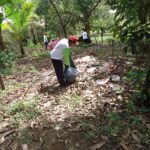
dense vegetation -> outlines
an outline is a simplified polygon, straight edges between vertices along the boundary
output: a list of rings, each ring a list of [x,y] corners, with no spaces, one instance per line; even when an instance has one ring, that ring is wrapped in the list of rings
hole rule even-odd
[[[54,115],[56,103],[59,103],[59,109],[63,112],[67,107],[70,112],[78,114],[80,120],[74,130],[78,132],[82,129],[84,139],[89,140],[88,145],[83,139],[83,145],[93,150],[100,148],[108,142],[109,144],[104,149],[109,150],[112,144],[115,149],[119,149],[128,150],[128,146],[132,149],[148,150],[150,142],[150,133],[144,130],[149,130],[150,90],[150,4],[150,0],[103,0],[44,0],[0,0],[0,94],[0,120],[4,122],[8,121],[11,129],[18,128],[28,121],[32,121],[36,118],[42,122],[42,115],[47,113],[43,110],[43,105],[49,105],[53,107],[52,112],[53,121],[57,118],[59,128],[58,114]],[[71,35],[81,36],[81,32],[84,27],[92,41],[92,44],[85,44],[81,42],[74,50],[74,55],[77,60],[87,55],[87,58],[91,57],[89,62],[77,62],[78,66],[83,69],[86,65],[87,72],[83,73],[76,84],[65,92],[63,90],[49,94],[48,87],[49,83],[53,83],[53,78],[54,74],[50,72],[49,52],[44,50],[43,34],[47,33],[49,41],[53,39],[67,37]],[[26,130],[20,131],[20,140],[23,134],[23,143],[32,143],[26,141],[30,137],[25,137],[30,133]],[[109,77],[109,82],[113,82],[114,75],[119,78],[119,84],[108,84],[106,77]],[[103,71],[92,72],[93,66],[101,66]],[[86,109],[92,112],[96,117],[96,119],[86,115]],[[135,147],[133,147],[132,142],[125,142],[129,136],[136,142]],[[100,84],[96,79],[102,80],[106,79],[104,84],[97,88],[96,83]],[[75,147],[67,147],[68,150],[75,150],[80,147],[77,142]],[[7,135],[1,136],[0,144],[5,142],[2,137],[7,140]],[[98,104],[98,99],[102,99],[101,105],[104,107],[94,106]],[[40,148],[47,149],[45,144],[43,148],[43,141],[40,141]],[[45,104],[50,94],[52,102]],[[114,102],[107,100],[111,97],[117,101]],[[99,137],[103,140],[102,142],[96,141]],[[77,108],[79,108],[82,113],[79,115]],[[90,98],[83,97],[88,93]],[[126,137],[120,134],[126,132]],[[111,136],[115,136],[116,140],[115,142]],[[88,91],[85,95],[84,87]],[[83,112],[86,117],[81,117]],[[97,144],[92,147],[92,142]],[[9,131],[5,129],[1,133]],[[8,149],[6,144],[3,148]],[[74,125],[70,122],[72,129]],[[78,135],[73,134],[74,138]],[[50,147],[54,144],[52,139],[52,143]],[[90,91],[94,90],[94,94]],[[93,60],[90,65],[90,60]],[[41,136],[43,131],[40,131]],[[60,149],[55,147],[55,150]],[[118,140],[120,142],[114,143]],[[113,142],[111,144],[107,141]]]

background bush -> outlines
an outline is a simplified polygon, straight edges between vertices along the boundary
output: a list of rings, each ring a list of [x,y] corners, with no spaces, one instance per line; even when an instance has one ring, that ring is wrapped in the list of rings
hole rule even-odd
[[[7,52],[0,51],[0,70],[3,70],[4,69],[12,66],[15,59],[15,53],[11,51],[7,51]]]

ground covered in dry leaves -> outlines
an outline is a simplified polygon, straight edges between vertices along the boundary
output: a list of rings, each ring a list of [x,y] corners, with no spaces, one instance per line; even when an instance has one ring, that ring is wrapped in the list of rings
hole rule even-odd
[[[133,64],[133,61],[123,57],[108,57],[104,59],[101,59],[87,52],[84,52],[73,57],[79,71],[79,75],[75,83],[65,88],[59,88],[54,71],[49,58],[32,59],[26,58],[22,59],[15,67],[14,74],[4,77],[6,87],[6,91],[2,91],[0,95],[0,117],[1,121],[0,126],[0,149],[3,150],[79,150],[150,150],[150,120],[147,113],[141,112],[131,101],[130,96],[133,92],[130,84],[126,79],[126,74]]]

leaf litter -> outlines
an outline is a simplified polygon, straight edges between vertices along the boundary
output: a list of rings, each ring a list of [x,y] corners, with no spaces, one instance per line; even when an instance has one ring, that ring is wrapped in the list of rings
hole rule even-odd
[[[128,112],[122,103],[123,100],[125,102],[128,91],[126,91],[126,86],[122,79],[131,65],[126,58],[116,57],[109,57],[102,60],[97,57],[86,54],[76,56],[75,62],[80,73],[75,83],[70,86],[63,89],[58,87],[58,86],[54,71],[50,63],[49,59],[43,61],[48,64],[41,67],[41,61],[36,63],[37,67],[39,64],[38,72],[29,72],[12,75],[6,77],[9,85],[13,85],[12,90],[8,86],[7,93],[0,97],[3,103],[7,105],[20,101],[35,101],[38,109],[40,110],[40,115],[30,120],[22,120],[19,126],[11,128],[11,119],[16,116],[8,116],[3,118],[2,122],[7,122],[6,126],[2,125],[0,129],[2,130],[7,129],[5,133],[0,133],[0,145],[1,149],[5,149],[4,142],[10,140],[11,142],[7,147],[7,149],[22,150],[20,149],[26,150],[30,149],[33,150],[40,149],[63,150],[67,149],[88,150],[95,150],[99,149],[104,150],[116,149],[131,150],[148,150],[150,142],[148,138],[149,137],[148,133],[144,133],[149,129],[149,120],[143,121],[143,123],[133,128],[130,124],[130,120],[125,116]],[[26,140],[26,142],[20,140],[18,132],[22,131],[18,128],[24,124],[26,124],[27,130],[23,135]],[[116,111],[124,120],[119,120],[117,115]],[[22,67],[22,65],[27,65],[27,63],[23,64],[18,64],[18,67]],[[108,112],[115,112],[110,114],[109,117],[106,117]],[[137,132],[133,132],[134,128],[136,128]],[[125,127],[129,127],[127,131]],[[8,135],[6,139],[6,135]]]

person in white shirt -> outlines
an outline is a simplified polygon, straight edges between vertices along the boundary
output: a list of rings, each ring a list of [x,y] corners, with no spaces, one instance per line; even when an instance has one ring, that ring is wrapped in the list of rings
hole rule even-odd
[[[48,47],[48,40],[47,35],[48,34],[44,33],[43,39],[44,41],[46,51]]]
[[[82,34],[83,42],[86,43],[88,43],[88,35],[86,31],[84,30],[83,29]]]
[[[51,54],[51,58],[53,66],[55,70],[56,75],[59,83],[61,87],[64,87],[68,85],[68,82],[66,81],[64,81],[64,77],[63,73],[64,69],[63,70],[63,65],[64,63],[65,67],[67,67],[72,66],[70,67],[76,68],[71,58],[70,46],[71,47],[72,47],[76,45],[78,40],[78,38],[74,36],[70,36],[67,40],[66,38],[60,40],[52,50],[50,54]]]

